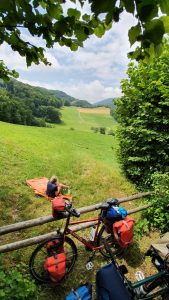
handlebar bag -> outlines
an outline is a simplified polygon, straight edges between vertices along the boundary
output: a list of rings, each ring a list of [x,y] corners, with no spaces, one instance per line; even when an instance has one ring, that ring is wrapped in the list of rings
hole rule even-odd
[[[85,283],[87,284],[84,284],[79,287],[75,290],[74,290],[64,299],[67,300],[91,300],[92,298],[92,285],[89,283]]]
[[[62,280],[65,275],[66,271],[66,256],[64,252],[59,254],[58,254],[54,256],[54,255],[47,258],[44,264],[44,269],[47,270],[52,281],[58,283]]]
[[[114,223],[113,226],[113,233],[115,237],[115,238],[119,244],[122,248],[127,248],[130,243],[131,243],[133,238],[134,224],[135,220],[133,218],[127,217],[125,219]]]
[[[65,210],[65,200],[64,200],[62,195],[55,197],[52,201],[52,214],[54,218],[59,218],[61,212],[61,215]]]
[[[115,206],[113,207],[112,207],[107,210],[107,214],[106,217],[107,219],[111,219],[116,218],[123,219],[127,216],[127,212],[124,208],[116,206]]]

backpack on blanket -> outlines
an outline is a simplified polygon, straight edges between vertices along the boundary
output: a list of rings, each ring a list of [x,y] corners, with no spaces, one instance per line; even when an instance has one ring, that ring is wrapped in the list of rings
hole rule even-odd
[[[127,217],[125,219],[114,223],[113,226],[113,231],[115,238],[119,244],[122,248],[127,248],[130,243],[132,242],[133,236],[134,224],[135,220],[133,218]]]
[[[65,299],[66,300],[91,300],[92,298],[92,285],[89,283],[85,283],[87,284],[84,284],[78,287],[77,289],[72,291]]]

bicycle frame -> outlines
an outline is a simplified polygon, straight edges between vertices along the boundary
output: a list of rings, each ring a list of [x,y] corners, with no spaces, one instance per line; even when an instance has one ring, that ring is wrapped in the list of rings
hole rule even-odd
[[[159,272],[156,274],[150,276],[140,281],[136,282],[130,282],[127,280],[129,284],[132,291],[134,292],[134,289],[139,288],[137,287],[143,286],[147,283],[150,283],[154,281],[155,280],[159,280],[159,279],[163,280],[167,274],[168,274],[166,270]],[[164,294],[168,289],[169,288],[165,287],[157,291],[146,296],[146,295],[136,299],[141,300],[145,300],[152,299],[156,296],[158,296]],[[157,283],[154,288],[152,290],[158,286]]]
[[[86,246],[89,250],[94,251],[98,250],[105,247],[103,246],[105,245],[96,246],[96,243],[98,235],[99,228],[102,223],[103,223],[101,218],[100,217],[88,219],[78,221],[70,222],[70,220],[71,216],[67,216],[69,217],[67,218],[63,234],[64,234],[64,236],[69,234],[76,238],[79,241]],[[87,240],[79,235],[69,228],[69,225],[75,225],[83,223],[91,222],[92,221],[97,221],[96,225],[96,229],[94,239],[92,242]]]

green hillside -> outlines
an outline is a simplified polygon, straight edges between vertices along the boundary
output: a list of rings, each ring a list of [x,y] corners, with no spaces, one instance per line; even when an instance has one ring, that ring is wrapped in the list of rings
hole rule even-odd
[[[114,101],[117,99],[115,98],[110,98],[106,99],[103,100],[99,101],[98,101],[95,103],[93,104],[96,106],[104,106],[109,107],[113,109],[115,109],[116,105],[115,107]]]
[[[90,128],[93,126],[105,126],[115,130],[117,126],[110,115],[101,115],[81,113],[74,107],[62,108],[64,124],[60,125],[56,125],[52,128],[41,128],[10,124],[1,122],[0,125],[0,142],[1,146],[0,159],[0,185],[1,213],[0,226],[51,214],[51,205],[49,201],[43,198],[37,198],[29,187],[25,183],[26,179],[38,177],[49,177],[54,174],[58,175],[60,181],[70,185],[72,190],[72,194],[76,196],[74,204],[76,207],[80,207],[95,203],[101,202],[110,197],[120,197],[125,195],[129,195],[135,192],[134,188],[125,178],[121,172],[117,157],[116,151],[118,147],[116,136],[104,135],[93,133]],[[80,280],[90,280],[94,281],[94,272],[86,274],[85,265],[90,253],[86,252],[83,246],[79,245],[79,256],[78,261],[74,270],[70,276],[68,282],[64,283],[58,292],[60,296],[56,299],[55,290],[42,288],[44,296],[38,299],[45,299],[50,295],[51,300],[58,299],[63,300],[66,293],[68,293],[72,287],[78,285]],[[2,244],[31,237],[52,231],[58,226],[59,222],[36,227],[2,237]],[[29,258],[32,251],[35,247],[31,246],[5,255],[5,259],[7,266],[10,260],[13,265],[22,262],[28,263]],[[95,261],[96,270],[104,262],[100,254]],[[82,235],[88,236],[88,230],[82,233]],[[129,207],[136,206],[136,203],[128,205]],[[77,279],[77,272],[81,274]]]

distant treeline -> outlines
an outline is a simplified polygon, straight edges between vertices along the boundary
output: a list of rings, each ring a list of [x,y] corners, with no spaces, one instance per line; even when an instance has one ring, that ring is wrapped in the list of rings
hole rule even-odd
[[[50,93],[45,91],[41,91],[40,89],[32,87],[28,85],[20,83],[21,82],[12,79],[9,83],[0,82],[0,120],[12,123],[36,126],[46,126],[46,122],[53,123],[61,123],[61,114],[59,110],[63,105],[63,101]]]
[[[84,107],[88,106],[87,101],[79,101],[81,100],[71,101],[68,97],[68,99],[62,97],[62,99],[56,96],[53,91],[38,87],[34,87],[20,82],[15,80],[10,80],[11,81],[7,82],[0,81],[0,121],[10,122],[11,123],[28,125],[35,126],[47,126],[46,122],[49,123],[61,123],[61,115],[60,108],[63,106],[80,106]]]

